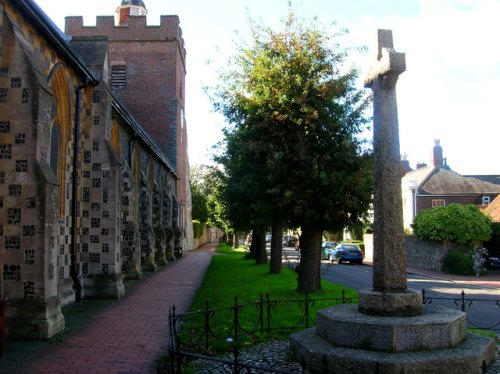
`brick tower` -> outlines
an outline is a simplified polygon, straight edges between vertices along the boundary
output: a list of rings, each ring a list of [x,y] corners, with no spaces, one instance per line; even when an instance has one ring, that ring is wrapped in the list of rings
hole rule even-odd
[[[123,0],[116,11],[118,15],[115,23],[114,16],[97,16],[96,26],[84,26],[82,17],[66,17],[65,33],[77,39],[91,39],[105,36],[108,41],[108,84],[113,92],[162,150],[172,165],[179,177],[177,188],[177,199],[179,206],[179,216],[180,230],[184,231],[191,224],[189,184],[188,179],[187,136],[186,122],[184,117],[185,97],[186,52],[178,15],[161,16],[159,26],[148,26],[146,19],[146,4],[141,0]],[[191,250],[190,244],[183,243],[184,250]]]

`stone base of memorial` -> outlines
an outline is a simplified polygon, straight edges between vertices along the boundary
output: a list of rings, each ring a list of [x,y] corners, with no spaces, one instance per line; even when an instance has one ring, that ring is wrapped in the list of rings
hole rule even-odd
[[[409,290],[397,292],[385,292],[370,289],[359,291],[359,312],[370,315],[391,316],[415,316],[420,314],[422,310],[422,298],[421,293],[413,290]]]
[[[395,317],[368,315],[360,312],[357,305],[343,305],[318,311],[316,327],[295,333],[290,336],[290,344],[300,362],[305,360],[308,373],[458,373],[479,373],[484,361],[489,366],[495,359],[495,343],[493,339],[466,332],[466,314],[460,311],[438,306],[423,305],[421,314],[409,317]]]

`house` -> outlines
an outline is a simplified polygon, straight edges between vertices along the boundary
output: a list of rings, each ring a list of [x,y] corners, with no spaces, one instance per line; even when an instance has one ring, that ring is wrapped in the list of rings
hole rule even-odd
[[[187,238],[191,227],[189,192],[187,178],[186,123],[184,117],[185,50],[178,17],[162,17],[160,26],[146,25],[144,1],[121,1],[119,10],[119,26],[115,26],[113,17],[98,17],[96,27],[84,28],[79,17],[70,17],[65,28],[75,34],[72,38],[64,35],[32,0],[0,0],[0,298],[9,300],[6,328],[9,338],[48,338],[64,330],[65,322],[62,307],[86,297],[101,298],[118,298],[124,295],[124,278],[140,278],[145,271],[152,271],[174,258],[174,254],[190,249]],[[154,86],[155,96],[147,92],[150,83],[135,81],[138,70],[147,75],[153,75],[164,89]],[[118,54],[114,48],[120,43],[141,53]],[[145,57],[144,43],[148,45],[153,54],[151,59]],[[154,110],[157,103],[162,103],[163,113]],[[139,57],[152,62],[151,66],[142,64]]]
[[[458,173],[453,171],[446,163],[446,161],[443,157],[443,151],[439,140],[436,140],[433,150],[431,164],[419,164],[415,170],[408,171],[402,178],[403,217],[405,230],[411,231],[411,226],[414,216],[423,210],[438,206],[448,205],[452,203],[467,204],[472,204],[480,206],[484,206],[490,204],[500,193],[500,184],[493,183],[484,176],[482,178],[469,176],[463,176]]]

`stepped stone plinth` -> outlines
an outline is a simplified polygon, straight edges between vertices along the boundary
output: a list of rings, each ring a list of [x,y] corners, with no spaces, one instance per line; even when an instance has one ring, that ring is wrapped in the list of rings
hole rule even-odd
[[[315,327],[292,334],[289,342],[301,362],[303,358],[307,364],[307,373],[316,374],[364,374],[380,373],[389,374],[415,374],[419,373],[434,374],[481,373],[481,368],[484,360],[487,366],[494,361],[496,347],[493,339],[471,333],[467,333],[466,339],[455,347],[451,348],[432,351],[420,351],[391,353],[339,347],[332,345],[317,334]]]
[[[359,312],[357,306],[349,304],[317,311],[317,319],[316,334],[336,347],[355,348],[373,351],[394,352],[424,351],[451,348],[461,343],[466,338],[466,314],[460,311],[438,306],[425,305],[421,315],[410,317],[384,317],[367,315]]]

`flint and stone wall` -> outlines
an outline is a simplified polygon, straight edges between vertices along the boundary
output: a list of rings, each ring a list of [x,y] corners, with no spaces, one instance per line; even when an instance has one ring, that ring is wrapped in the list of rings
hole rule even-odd
[[[174,247],[183,240],[178,218],[177,175],[144,134],[125,112],[114,107],[115,102],[104,83],[95,86],[86,84],[82,74],[71,61],[26,19],[13,2],[0,1],[0,298],[9,298],[6,327],[9,338],[48,338],[64,330],[65,322],[61,307],[75,301],[81,286],[81,297],[118,298],[124,294],[123,277],[139,278],[144,271],[153,270],[173,257]]]
[[[404,246],[406,254],[407,267],[419,267],[431,270],[438,271],[443,271],[444,258],[448,250],[453,250],[455,246],[449,243],[443,243],[434,241],[422,240],[413,235],[405,235],[404,240]],[[365,260],[372,261],[373,259],[373,234],[364,234],[365,254]]]

